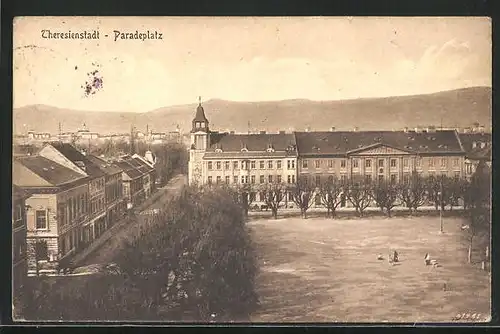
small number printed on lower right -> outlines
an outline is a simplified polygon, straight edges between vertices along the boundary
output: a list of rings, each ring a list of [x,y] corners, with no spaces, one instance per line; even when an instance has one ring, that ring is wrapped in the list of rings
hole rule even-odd
[[[489,316],[486,315],[481,313],[470,313],[466,312],[468,313],[459,313],[451,320],[458,321],[485,322],[489,321]]]

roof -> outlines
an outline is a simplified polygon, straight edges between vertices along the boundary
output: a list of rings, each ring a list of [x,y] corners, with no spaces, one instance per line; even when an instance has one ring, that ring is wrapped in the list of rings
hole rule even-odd
[[[460,140],[468,158],[473,159],[482,159],[491,160],[492,154],[491,148],[492,138],[492,133],[460,133],[459,136]],[[476,143],[476,147],[473,147],[473,143]],[[482,142],[484,146],[481,147]]]
[[[68,168],[43,157],[39,156],[30,156],[26,157],[21,157],[16,160],[37,175],[54,186],[58,186],[86,178],[86,177],[79,173]]]
[[[102,159],[98,157],[93,155],[86,156],[86,160],[87,159],[99,168],[101,169],[101,171],[108,175],[112,175],[117,174],[122,172],[122,169],[117,166]]]
[[[201,102],[200,102],[196,110],[196,114],[194,120],[193,118],[193,122],[200,121],[200,122],[204,122],[208,123],[208,121],[206,117],[204,112],[204,108],[202,107]]]
[[[141,172],[131,165],[126,161],[117,161],[113,163],[120,168],[121,168],[124,173],[128,175],[131,179],[135,179],[141,176],[142,174]]]
[[[242,152],[242,149],[246,148],[247,152],[262,152],[266,154],[273,152],[267,152],[268,148],[272,148],[276,152],[288,152],[291,148],[295,154],[296,143],[294,134],[239,134],[217,133],[212,133],[210,136],[210,146],[207,150],[207,152],[214,152],[218,149],[222,149],[221,153],[234,152]]]
[[[13,190],[12,197],[13,201],[19,200],[26,199],[31,196],[30,195],[30,194],[22,189],[22,188],[14,184],[13,184],[12,188]]]
[[[92,177],[101,177],[105,176],[105,172],[101,170],[101,169],[98,165],[94,163],[72,145],[68,143],[57,142],[49,144],[52,146],[62,154],[69,160],[79,167]]]
[[[361,131],[339,132],[335,131],[327,132],[297,132],[295,133],[299,155],[345,155],[352,151],[370,147],[376,144],[382,144],[400,150],[419,154],[432,153],[454,153],[463,152],[459,141],[455,131],[446,131],[426,132],[384,131]]]
[[[73,162],[78,161],[83,161],[85,156],[73,146],[71,144],[67,143],[57,142],[56,142],[49,144],[53,147],[66,157],[68,159]]]
[[[142,170],[143,170],[147,173],[155,170],[145,162],[139,158],[135,157],[132,159],[137,162],[141,165]]]

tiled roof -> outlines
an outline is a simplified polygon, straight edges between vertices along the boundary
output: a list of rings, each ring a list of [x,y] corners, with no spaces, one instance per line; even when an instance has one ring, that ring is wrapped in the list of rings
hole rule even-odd
[[[84,179],[86,177],[68,168],[43,157],[39,156],[31,156],[27,157],[22,157],[17,159],[17,161],[37,175],[53,185],[57,186],[76,181],[80,179]]]
[[[69,160],[71,161],[76,165],[81,168],[88,174],[92,177],[96,178],[97,177],[102,177],[106,175],[101,169],[101,168],[94,163],[72,145],[68,143],[55,142],[50,145],[52,146],[62,154]],[[85,167],[84,169],[81,167]]]
[[[127,174],[131,179],[135,179],[141,176],[143,174],[133,166],[131,165],[126,161],[117,161],[113,163],[123,170],[123,172]]]
[[[265,152],[271,146],[275,152],[279,151],[284,152],[289,148],[295,148],[296,144],[294,134],[239,134],[217,133],[211,133],[210,138],[211,145],[207,150],[207,152],[214,152],[218,149],[220,149],[224,152],[241,152],[244,147],[249,152]]]
[[[426,132],[380,131],[322,132],[295,132],[299,155],[344,155],[351,151],[361,149],[378,143],[387,145],[396,149],[422,154],[439,152],[454,153],[462,152],[461,146],[455,131],[447,131]]]
[[[117,174],[122,172],[122,169],[121,169],[117,166],[102,159],[98,157],[93,155],[86,156],[86,160],[87,159],[102,170],[104,173],[108,175],[112,175]]]

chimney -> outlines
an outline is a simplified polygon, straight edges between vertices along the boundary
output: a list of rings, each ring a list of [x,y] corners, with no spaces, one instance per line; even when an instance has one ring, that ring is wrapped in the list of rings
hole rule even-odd
[[[485,126],[483,125],[482,124],[479,128],[479,132],[482,134],[486,133],[485,132]]]
[[[418,133],[420,132],[420,128],[419,127],[415,127],[415,132]]]
[[[356,132],[360,129],[358,127],[354,127],[353,130],[355,132]]]
[[[235,133],[234,129],[233,131],[230,131],[230,134],[235,134]]]
[[[333,132],[337,129],[335,127],[331,127],[331,132]]]
[[[409,127],[404,127],[404,132],[407,133],[409,129],[407,128]]]
[[[285,134],[285,131],[284,130],[280,130],[279,133],[280,134]]]
[[[305,130],[305,132],[310,132],[310,127],[306,127]]]
[[[259,134],[266,134],[266,131],[264,130],[260,131],[259,130]]]

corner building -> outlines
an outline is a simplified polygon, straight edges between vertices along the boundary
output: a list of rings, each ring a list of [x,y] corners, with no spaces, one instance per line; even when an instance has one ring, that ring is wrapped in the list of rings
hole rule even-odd
[[[196,111],[196,115],[192,122],[191,143],[189,166],[189,184],[219,184],[224,183],[232,185],[253,185],[257,186],[267,183],[295,183],[297,174],[297,147],[294,135],[282,132],[273,134],[262,132],[258,134],[244,134],[210,132],[208,120],[200,103]],[[255,200],[260,201],[257,196]]]

